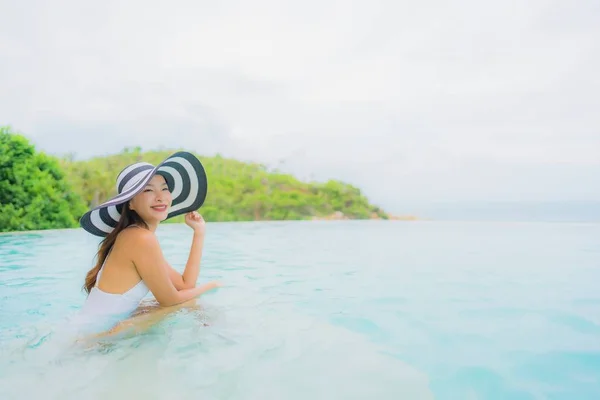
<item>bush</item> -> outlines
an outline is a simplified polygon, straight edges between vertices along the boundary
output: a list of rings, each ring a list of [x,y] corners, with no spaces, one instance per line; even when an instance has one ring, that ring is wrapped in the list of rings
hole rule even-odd
[[[85,202],[71,189],[59,164],[58,160],[41,152],[36,152],[35,147],[23,136],[14,132],[8,127],[0,127],[0,231],[4,232],[20,230],[27,230],[68,228],[78,226],[78,220],[86,210]]]

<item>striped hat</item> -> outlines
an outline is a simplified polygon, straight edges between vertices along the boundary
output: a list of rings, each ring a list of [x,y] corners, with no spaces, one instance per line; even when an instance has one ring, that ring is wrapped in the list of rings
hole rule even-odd
[[[117,178],[116,186],[117,194],[112,198],[85,213],[80,220],[81,227],[91,234],[102,237],[107,236],[116,226],[120,218],[123,205],[137,194],[141,192],[154,175],[158,174],[164,177],[172,195],[172,202],[167,219],[199,209],[204,202],[207,192],[207,179],[205,171],[199,159],[189,152],[180,151],[173,154],[156,166],[145,162],[139,162],[128,166],[121,171]]]

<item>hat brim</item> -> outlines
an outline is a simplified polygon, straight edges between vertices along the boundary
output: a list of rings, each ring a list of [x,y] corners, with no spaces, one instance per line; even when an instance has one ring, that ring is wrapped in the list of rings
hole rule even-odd
[[[144,188],[154,175],[159,174],[165,178],[172,195],[172,202],[167,219],[199,209],[204,202],[207,194],[207,177],[203,166],[199,159],[190,153],[181,151],[174,153],[144,175],[134,184],[126,190],[85,213],[80,220],[80,226],[88,232],[96,236],[105,237],[115,228],[120,218],[123,204],[130,200]]]

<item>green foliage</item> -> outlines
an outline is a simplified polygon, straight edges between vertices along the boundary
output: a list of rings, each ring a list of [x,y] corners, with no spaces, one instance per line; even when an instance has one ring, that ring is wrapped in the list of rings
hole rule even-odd
[[[35,148],[24,136],[15,133],[8,127],[0,127],[0,231],[28,230],[73,227],[78,226],[78,220],[86,209],[85,204],[69,185],[57,160],[41,152],[36,152]]]
[[[388,218],[387,214],[377,207],[370,204],[356,187],[337,181],[329,181],[325,183],[303,183],[291,175],[269,172],[263,165],[224,158],[218,155],[214,157],[205,157],[198,155],[206,169],[209,185],[209,189],[206,201],[200,211],[207,221],[293,220],[327,217],[339,211],[349,218]],[[161,151],[149,151],[143,152],[139,147],[134,149],[127,148],[118,154],[81,161],[73,161],[71,157],[62,159],[63,167],[77,192],[90,207],[102,202],[116,194],[115,180],[119,172],[129,164],[142,160],[156,165],[178,149]],[[175,218],[169,222],[180,222],[182,218]]]
[[[24,136],[15,133],[6,127],[0,127],[0,231],[8,231],[76,227],[79,219],[86,210],[99,204],[116,194],[116,178],[119,172],[129,164],[143,160],[156,165],[178,149],[159,151],[142,151],[141,147],[126,148],[118,154],[78,161],[71,152],[59,160],[37,151]],[[350,219],[379,218],[387,219],[388,215],[378,207],[371,205],[358,188],[345,183],[333,180],[324,183],[300,181],[291,175],[268,171],[263,165],[238,161],[220,156],[206,157],[198,155],[206,169],[209,185],[209,191],[201,212],[207,221],[293,220],[330,217],[337,212]],[[183,216],[179,216],[168,222],[183,222]]]

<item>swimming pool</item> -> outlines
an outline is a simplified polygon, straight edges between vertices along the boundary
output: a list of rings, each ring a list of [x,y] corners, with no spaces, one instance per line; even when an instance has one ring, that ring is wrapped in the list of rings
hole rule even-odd
[[[101,398],[113,394],[152,398],[289,399],[325,398],[356,399],[600,399],[600,264],[600,224],[468,222],[330,221],[326,222],[266,222],[209,224],[200,282],[220,279],[226,286],[199,299],[201,310],[180,310],[141,335],[110,340],[90,348],[69,348],[61,334],[67,317],[81,307],[83,277],[91,263],[98,240],[77,229],[0,235],[0,398]],[[162,225],[158,232],[168,260],[180,271],[187,257],[190,230],[184,225]]]

